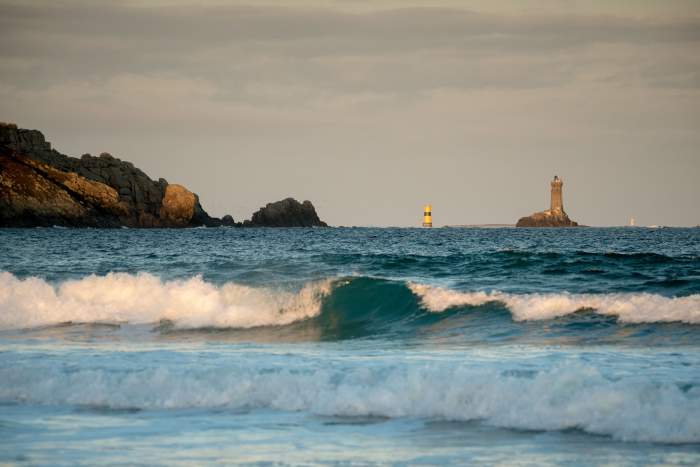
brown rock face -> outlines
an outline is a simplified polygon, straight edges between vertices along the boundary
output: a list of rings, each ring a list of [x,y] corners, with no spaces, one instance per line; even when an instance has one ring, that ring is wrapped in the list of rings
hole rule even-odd
[[[87,209],[60,187],[50,181],[33,170],[28,166],[6,156],[0,156],[0,224],[12,226],[52,225],[56,222],[69,225],[87,216]]]
[[[85,205],[98,207],[102,210],[116,216],[127,216],[129,212],[128,205],[120,200],[118,193],[115,189],[105,184],[89,180],[74,173],[70,172],[63,172],[46,165],[27,158],[20,158],[22,162],[49,181],[62,188],[75,199]]]
[[[166,185],[166,187],[160,211],[160,217],[162,221],[173,226],[179,227],[188,225],[192,219],[195,210],[196,198],[194,194],[181,185],[173,184]]]
[[[85,155],[81,159],[66,156],[54,150],[39,131],[19,129],[13,124],[0,123],[0,227],[24,227],[56,225],[78,227],[180,227],[222,224],[219,219],[211,218],[202,208],[196,195],[179,185],[170,185],[163,179],[155,181],[131,164],[104,153],[97,157]]]
[[[127,214],[128,208],[125,204],[120,202],[116,190],[106,185],[85,179],[73,173],[65,173],[31,159],[0,154],[0,225],[15,226],[49,225],[88,226],[115,226],[119,224],[119,217]]]

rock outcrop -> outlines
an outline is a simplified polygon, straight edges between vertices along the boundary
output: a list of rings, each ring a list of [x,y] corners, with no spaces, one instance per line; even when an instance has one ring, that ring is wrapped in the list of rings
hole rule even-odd
[[[577,222],[571,220],[564,210],[563,203],[563,182],[556,174],[551,184],[551,194],[550,209],[541,212],[537,212],[529,216],[523,217],[518,220],[516,227],[574,227],[579,226]]]
[[[166,186],[160,210],[160,218],[170,223],[177,225],[186,225],[193,217],[195,209],[195,205],[197,201],[195,195],[184,187],[176,184],[170,184]]]
[[[516,227],[574,227],[579,226],[577,222],[571,220],[565,212],[553,212],[549,209],[544,211],[535,213],[529,216],[524,217],[518,220]]]
[[[251,220],[243,222],[243,226],[250,227],[327,227],[326,223],[320,220],[312,203],[307,200],[300,203],[296,200],[292,198],[287,198],[283,200],[268,204],[253,214]]]
[[[224,215],[221,219],[221,225],[223,226],[230,227],[237,226],[232,216],[230,215]]]
[[[101,205],[107,210],[120,211],[123,207],[118,204],[116,191],[105,185],[96,187],[91,184],[69,176],[66,177],[68,183],[64,184],[50,177],[55,169],[25,158],[10,157],[0,153],[0,226],[26,227],[59,225],[68,226],[118,226],[116,216],[109,216],[102,213],[87,199],[101,199],[105,202]],[[61,175],[65,173],[56,171]]]
[[[40,131],[22,129],[13,124],[0,123],[0,227],[66,226],[71,227],[188,227],[192,226],[265,227],[327,227],[326,223],[321,221],[310,201],[299,202],[291,198],[268,204],[253,214],[252,219],[238,224],[229,214],[220,219],[209,216],[201,206],[198,196],[183,186],[169,183],[164,179],[154,181],[131,163],[114,157],[107,152],[95,157],[85,153],[81,158],[70,157],[54,150]]]
[[[152,180],[142,171],[131,164],[104,153],[97,157],[86,154],[79,159],[64,155],[53,149],[40,131],[19,129],[15,124],[0,124],[0,227],[64,226],[85,227],[183,227],[204,225],[213,226],[221,225],[223,221],[211,217],[203,210],[197,196],[180,185],[172,185],[162,178],[157,181]]]

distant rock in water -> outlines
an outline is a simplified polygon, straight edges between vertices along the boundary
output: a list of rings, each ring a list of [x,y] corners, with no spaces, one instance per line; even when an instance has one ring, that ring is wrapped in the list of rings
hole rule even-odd
[[[123,161],[103,152],[98,158],[85,153],[80,159],[64,155],[53,149],[40,131],[20,129],[14,124],[0,123],[0,227],[68,226],[79,227],[183,227],[205,225],[212,226],[221,225],[221,220],[209,216],[201,207],[198,197],[183,186],[172,184],[163,179],[154,181],[130,162]]]
[[[230,215],[224,215],[221,219],[221,225],[224,226],[231,227],[236,226],[236,224],[232,216]]]
[[[550,209],[541,212],[537,212],[529,216],[524,217],[518,220],[516,227],[577,227],[578,223],[570,219],[564,210],[563,205],[563,182],[556,174],[551,184],[551,194]]]
[[[566,213],[554,213],[549,210],[535,213],[530,216],[524,217],[518,220],[516,227],[577,227],[578,223],[571,220]]]
[[[326,223],[320,220],[312,203],[307,200],[301,203],[292,198],[287,198],[283,200],[268,204],[253,214],[251,220],[243,223],[244,226],[253,227],[327,227]]]

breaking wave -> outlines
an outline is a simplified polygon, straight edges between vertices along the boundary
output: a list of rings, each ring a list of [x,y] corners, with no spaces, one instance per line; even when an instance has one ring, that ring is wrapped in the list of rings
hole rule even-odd
[[[250,287],[229,282],[220,286],[205,282],[201,275],[185,280],[164,281],[150,274],[110,273],[104,276],[93,275],[77,280],[70,280],[54,286],[39,278],[33,277],[22,280],[4,271],[0,276],[0,329],[26,328],[59,324],[67,322],[82,323],[118,323],[147,324],[168,320],[178,328],[222,327],[227,328],[246,328],[259,326],[282,325],[319,315],[322,297],[330,292],[331,281],[322,281],[308,284],[296,293],[280,290]]]
[[[503,303],[509,310],[516,321],[553,319],[582,310],[590,310],[603,315],[615,316],[620,322],[635,323],[680,322],[691,324],[700,324],[700,294],[672,298],[646,293],[586,294],[552,293],[532,294],[510,294],[497,291],[491,292],[460,292],[433,286],[411,283],[408,288],[420,299],[421,304],[431,312],[442,312],[451,308],[469,306],[479,306],[494,302]]]
[[[642,441],[672,443],[694,443],[700,440],[700,387],[684,387],[668,382],[640,381],[632,377],[609,379],[594,367],[580,363],[531,372],[476,367],[452,362],[402,362],[365,361],[358,363],[337,361],[332,366],[315,360],[295,362],[262,362],[254,358],[227,365],[163,366],[147,357],[145,361],[110,370],[102,366],[76,367],[45,362],[26,367],[7,364],[0,366],[0,402],[80,406],[116,409],[149,409],[222,408],[239,410],[266,409],[307,412],[327,416],[413,417],[457,421],[476,421],[503,428],[550,431],[576,429],[625,441]]]
[[[201,276],[180,280],[163,280],[151,274],[110,273],[104,276],[92,275],[55,284],[36,277],[22,279],[3,271],[0,275],[0,329],[21,329],[72,323],[156,324],[166,322],[175,330],[210,328],[237,329],[288,325],[308,321],[322,329],[325,338],[349,338],[400,332],[414,333],[418,328],[433,325],[437,321],[451,319],[455,314],[479,311],[476,315],[486,319],[511,319],[516,322],[555,319],[583,310],[602,316],[609,316],[622,323],[656,323],[673,322],[700,325],[700,293],[677,298],[645,293],[585,294],[555,293],[515,294],[500,292],[463,292],[427,285],[364,277],[328,279],[308,283],[298,290],[270,287],[253,287],[230,282],[219,285],[205,281]]]

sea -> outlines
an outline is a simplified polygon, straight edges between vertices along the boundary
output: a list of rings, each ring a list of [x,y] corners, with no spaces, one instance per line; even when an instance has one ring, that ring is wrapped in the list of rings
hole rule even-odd
[[[40,228],[0,230],[0,465],[376,465],[700,465],[700,228],[579,228],[575,229],[455,228],[325,228],[301,229],[206,228],[166,230]]]

